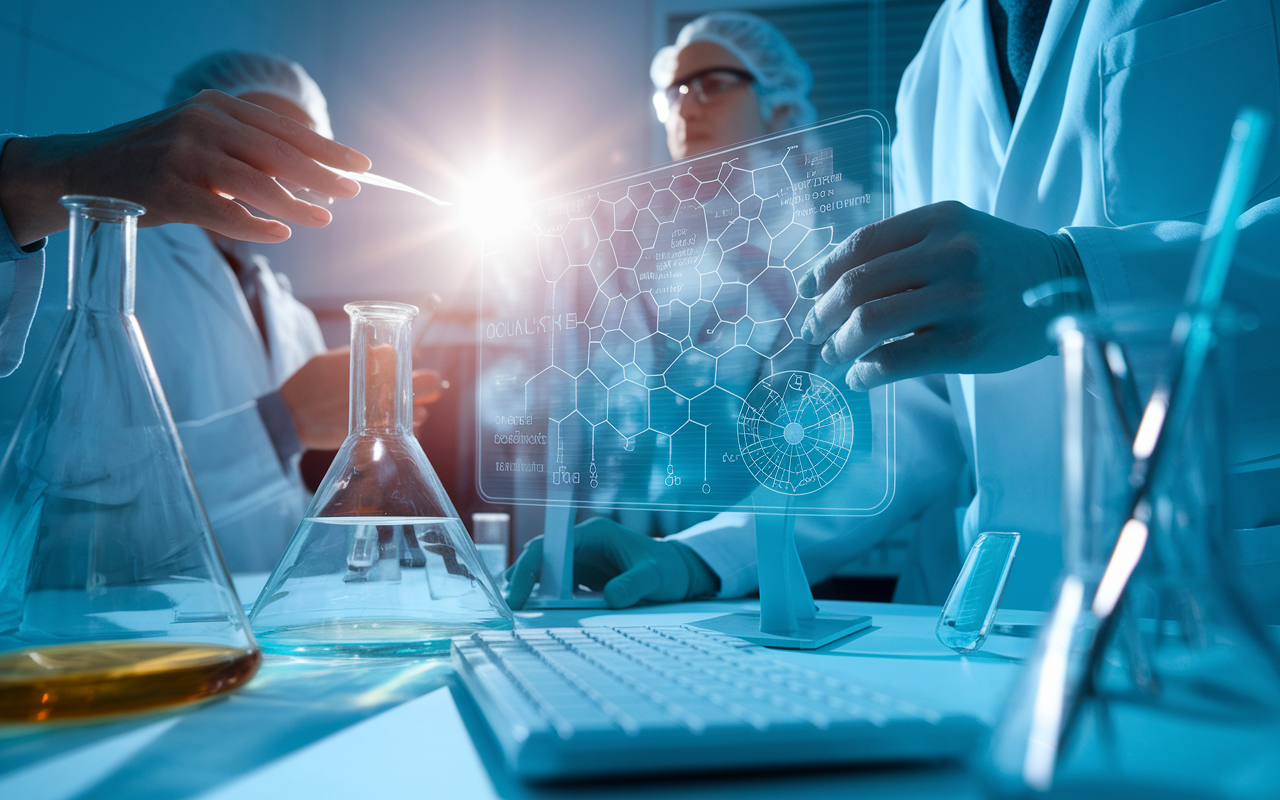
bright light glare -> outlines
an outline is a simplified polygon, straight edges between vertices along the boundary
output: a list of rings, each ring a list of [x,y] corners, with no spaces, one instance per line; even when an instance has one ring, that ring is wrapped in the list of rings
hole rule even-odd
[[[485,236],[496,235],[502,231],[520,224],[529,201],[528,192],[524,181],[500,160],[494,159],[483,170],[469,179],[457,205],[458,212],[464,224],[475,232]]]
[[[1146,524],[1137,519],[1130,519],[1123,528],[1117,542],[1113,556],[1096,592],[1092,608],[1094,614],[1099,617],[1105,617],[1113,612],[1128,581],[1144,551],[1149,532]]]
[[[1168,394],[1166,389],[1162,387],[1156,389],[1144,413],[1137,432],[1132,449],[1133,454],[1136,459],[1147,459],[1151,457],[1160,435],[1168,408]]]
[[[1052,787],[1055,765],[1062,726],[1068,674],[1067,667],[1073,635],[1079,616],[1084,588],[1078,576],[1068,576],[1061,586],[1059,600],[1048,625],[1039,682],[1036,688],[1032,717],[1023,767],[1023,777],[1028,786],[1038,791],[1046,791]]]

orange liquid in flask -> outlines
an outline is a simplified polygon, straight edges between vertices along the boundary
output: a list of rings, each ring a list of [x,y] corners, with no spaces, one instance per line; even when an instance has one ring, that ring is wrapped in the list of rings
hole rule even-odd
[[[95,642],[45,646],[0,654],[0,722],[38,721],[134,712],[202,699],[243,685],[256,673],[261,661],[260,651],[213,644],[173,642],[133,642]]]

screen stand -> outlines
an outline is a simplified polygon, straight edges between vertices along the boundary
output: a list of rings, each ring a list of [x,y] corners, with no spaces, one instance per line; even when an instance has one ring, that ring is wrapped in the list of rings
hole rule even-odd
[[[815,649],[868,627],[871,623],[871,617],[839,615],[817,611],[794,541],[794,517],[791,513],[775,514],[756,513],[755,522],[761,611],[736,613],[697,622],[690,625],[741,638],[752,643],[771,647],[793,649]]]
[[[577,591],[573,575],[574,531],[574,506],[567,505],[548,505],[546,509],[543,536],[543,562],[539,584],[525,603],[525,610],[542,609],[606,608],[602,593]]]

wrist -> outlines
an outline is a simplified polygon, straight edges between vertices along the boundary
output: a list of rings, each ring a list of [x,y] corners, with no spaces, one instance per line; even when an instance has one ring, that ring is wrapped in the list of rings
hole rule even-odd
[[[686,568],[689,576],[689,585],[684,600],[690,600],[707,598],[716,595],[720,589],[720,578],[701,557],[690,547],[682,542],[670,540],[664,542],[675,548]]]
[[[1092,308],[1092,297],[1082,262],[1071,238],[1063,231],[1047,235],[1058,265],[1062,304],[1060,310],[1064,313],[1071,313]]]
[[[10,139],[0,151],[0,210],[18,246],[26,247],[67,227],[67,213],[57,201],[70,191],[68,158],[57,156],[59,141],[68,137],[62,136]]]

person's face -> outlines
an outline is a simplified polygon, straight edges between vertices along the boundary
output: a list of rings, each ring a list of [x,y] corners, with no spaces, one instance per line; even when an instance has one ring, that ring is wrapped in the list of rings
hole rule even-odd
[[[704,105],[693,91],[684,96],[677,109],[673,109],[665,124],[669,151],[673,159],[680,159],[711,151],[764,135],[768,131],[760,111],[759,101],[750,82],[744,80],[727,91],[708,96]],[[726,68],[745,71],[745,65],[725,48],[711,42],[697,41],[686,46],[677,54],[673,85],[693,75],[713,68]]]

